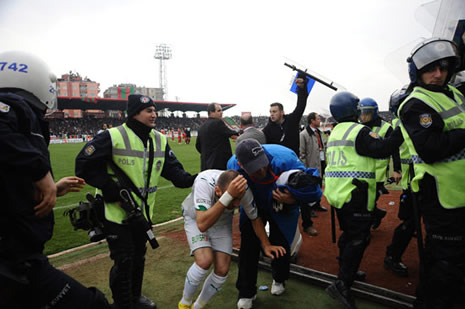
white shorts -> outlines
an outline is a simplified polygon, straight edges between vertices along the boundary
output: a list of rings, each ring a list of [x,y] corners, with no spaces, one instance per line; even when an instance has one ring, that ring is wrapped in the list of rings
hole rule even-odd
[[[184,218],[185,223],[184,227],[191,251],[192,256],[194,251],[200,248],[210,248],[214,251],[222,252],[231,255],[232,253],[232,219],[230,223],[224,224],[219,225],[215,224],[209,228],[206,232],[202,233],[198,228],[196,220],[186,215]]]

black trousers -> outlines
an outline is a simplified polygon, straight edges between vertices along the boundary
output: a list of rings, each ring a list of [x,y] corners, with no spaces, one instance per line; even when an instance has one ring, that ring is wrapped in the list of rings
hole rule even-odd
[[[426,234],[425,238],[424,259],[424,274],[420,279],[420,284],[417,290],[417,298],[423,301],[425,308],[452,308],[454,303],[459,296],[460,292],[460,287],[464,284],[465,276],[465,207],[453,209],[446,209],[441,206],[438,199],[435,180],[427,174],[420,184],[420,191],[418,195],[418,203],[423,219]]]
[[[372,212],[369,212],[366,208],[366,203],[359,203],[353,198],[351,202],[344,204],[342,208],[338,209],[336,207],[336,212],[340,227],[343,232],[338,240],[339,254],[339,268],[338,279],[343,281],[347,287],[351,287],[354,281],[355,275],[359,268],[364,252],[370,241],[370,230],[372,222]]]
[[[0,268],[0,308],[16,309],[35,308],[87,309],[110,308],[110,307],[103,293],[94,288],[87,288],[69,276],[51,266],[46,256],[40,254],[36,254],[19,261],[12,261],[8,262],[0,258],[2,262]],[[26,280],[22,284],[18,278]],[[11,276],[11,273],[14,273],[19,277]]]
[[[300,206],[302,222],[302,228],[305,229],[308,227],[313,226],[313,221],[311,216],[312,208],[311,210],[312,207],[306,203],[300,202]],[[320,202],[321,201],[316,202],[319,204]]]
[[[398,217],[402,222],[395,228],[391,244],[387,246],[386,255],[387,255],[392,257],[393,261],[400,262],[402,256],[409,244],[412,238],[415,231],[415,223],[412,205],[412,199],[410,190],[403,190],[400,200],[398,213]]]
[[[241,244],[239,256],[239,266],[238,277],[236,283],[236,287],[239,291],[239,298],[251,298],[256,294],[257,290],[256,283],[257,283],[258,265],[260,254],[261,244],[254,231],[250,221],[247,217],[240,226],[241,236]],[[273,280],[281,283],[289,278],[290,266],[290,246],[276,224],[272,219],[269,219],[270,231],[269,239],[271,244],[284,247],[287,253],[282,257],[273,259],[271,263]],[[262,219],[263,223],[266,224],[266,219]]]
[[[104,230],[110,251],[110,257],[115,262],[110,272],[110,286],[113,298],[119,309],[129,309],[133,308],[133,303],[141,294],[145,262],[146,244],[146,238],[136,227],[123,224],[117,224],[104,219]]]

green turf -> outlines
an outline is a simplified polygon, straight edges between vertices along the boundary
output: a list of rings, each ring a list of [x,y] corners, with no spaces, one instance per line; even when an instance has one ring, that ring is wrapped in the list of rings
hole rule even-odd
[[[85,200],[85,194],[88,192],[94,193],[95,189],[88,185],[79,193],[71,193],[57,199],[57,203],[54,210],[56,223],[53,237],[46,245],[45,254],[51,254],[88,243],[87,231],[74,231],[69,221],[69,218],[62,216],[65,210],[77,205],[80,200]],[[181,203],[191,190],[189,189],[179,189],[172,186],[170,182],[161,177],[156,199],[156,208],[153,220],[154,223],[164,222],[181,216]],[[57,180],[65,176],[74,175],[75,161],[75,157],[85,144],[81,143],[78,144],[53,144],[49,147],[55,180]],[[192,137],[190,145],[182,144],[180,145],[176,142],[169,140],[169,144],[175,154],[186,170],[193,174],[200,172],[200,155],[195,148],[195,137]]]
[[[186,242],[164,237],[159,239],[160,247],[155,250],[147,249],[146,264],[144,277],[143,294],[156,301],[159,308],[175,308],[181,297],[186,273],[194,260],[189,254],[189,248]],[[340,306],[325,293],[323,288],[311,285],[297,279],[289,279],[286,284],[286,292],[280,296],[272,296],[269,291],[258,291],[257,299],[253,308],[340,308]],[[102,290],[111,300],[111,294],[108,283],[108,274],[113,262],[105,254],[99,260],[73,267],[73,262],[82,260],[85,258],[109,252],[104,244],[83,251],[56,258],[51,259],[51,263],[56,266],[64,266],[71,267],[64,271],[87,286],[95,286]],[[206,308],[236,308],[237,296],[237,291],[235,287],[235,281],[237,277],[237,263],[232,262],[228,278],[223,288],[211,301]],[[257,279],[257,286],[265,285],[271,288],[272,276],[270,272],[260,270]],[[357,298],[357,305],[359,309],[386,308],[386,307],[363,300]],[[170,231],[182,229],[182,222],[177,222]],[[161,229],[156,228],[156,232],[160,233]]]

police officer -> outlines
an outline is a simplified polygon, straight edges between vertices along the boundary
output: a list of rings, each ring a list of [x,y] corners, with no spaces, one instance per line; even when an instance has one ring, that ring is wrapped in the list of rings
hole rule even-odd
[[[389,137],[393,130],[390,124],[379,117],[378,112],[378,105],[376,101],[371,98],[365,98],[360,101],[361,116],[360,114],[360,122],[368,127],[381,138],[385,138]],[[387,194],[388,192],[383,184],[387,179],[386,175],[389,167],[390,157],[380,158],[376,159],[376,201],[377,202],[381,194]],[[375,202],[375,204],[372,228],[374,229],[378,228],[382,220],[386,215],[386,210],[378,208],[376,203]],[[393,175],[394,178],[400,178],[401,172],[399,153],[395,152],[392,157],[393,157],[394,170]]]
[[[170,148],[164,135],[154,130],[156,115],[155,104],[150,97],[140,95],[130,95],[128,99],[127,120],[123,125],[104,131],[86,144],[76,158],[76,174],[82,177],[91,185],[101,190],[105,204],[105,211],[104,230],[114,264],[110,273],[110,286],[117,308],[157,308],[153,302],[141,294],[146,250],[146,238],[135,225],[123,222],[127,217],[127,213],[120,205],[125,198],[121,196],[123,187],[115,176],[108,163],[111,161],[125,173],[141,193],[142,199],[135,194],[131,195],[144,214],[145,218],[149,223],[153,213],[155,202],[155,196],[160,176],[171,181],[177,187],[186,188],[192,185],[195,177],[185,171]]]
[[[340,227],[343,232],[338,241],[339,253],[339,271],[337,280],[326,289],[328,294],[342,304],[346,308],[355,308],[355,303],[350,290],[357,273],[363,254],[370,241],[370,229],[372,222],[372,213],[375,205],[376,187],[376,158],[385,158],[397,150],[401,142],[398,137],[399,134],[393,135],[388,139],[382,140],[369,128],[357,122],[360,113],[359,106],[359,99],[350,92],[340,92],[333,96],[330,102],[330,110],[332,115],[338,123],[332,131],[328,141],[327,150],[326,187],[324,193],[330,205],[335,208]]]
[[[0,163],[0,195],[2,199],[0,210],[0,308],[110,308],[104,294],[94,288],[87,289],[75,280],[51,266],[43,251],[45,243],[52,237],[54,222],[53,209],[57,197],[70,192],[77,192],[85,185],[84,181],[77,177],[66,177],[55,183],[53,179],[48,149],[50,137],[47,122],[43,119],[47,109],[54,110],[57,104],[56,91],[56,79],[44,62],[31,54],[16,51],[0,52]]]
[[[401,130],[413,162],[414,174],[411,183],[412,191],[418,195],[418,203],[423,219],[425,230],[424,275],[417,290],[417,305],[420,306],[422,302],[426,308],[451,308],[460,286],[463,282],[465,263],[465,196],[463,188],[465,181],[465,102],[464,95],[448,83],[459,65],[459,58],[455,44],[445,39],[432,38],[424,41],[414,48],[408,60],[410,78],[413,91],[401,104],[398,111],[401,122]]]
[[[396,183],[401,182],[401,186],[403,191],[400,197],[398,213],[398,217],[401,221],[394,231],[391,243],[387,246],[386,255],[384,261],[384,268],[403,278],[408,276],[408,269],[406,265],[402,263],[401,258],[414,234],[415,230],[414,211],[413,213],[411,192],[409,187],[410,179],[409,167],[412,162],[406,143],[402,143],[399,150],[402,174],[400,178],[395,179]],[[390,98],[389,108],[391,113],[396,116],[399,105],[408,95],[410,91],[407,85],[393,93]],[[397,117],[392,121],[392,125],[395,130],[400,130],[400,122]]]

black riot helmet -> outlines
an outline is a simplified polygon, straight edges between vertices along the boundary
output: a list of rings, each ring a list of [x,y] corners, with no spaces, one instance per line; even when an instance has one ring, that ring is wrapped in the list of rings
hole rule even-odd
[[[404,85],[401,89],[398,89],[393,92],[390,97],[389,106],[389,110],[393,115],[397,116],[397,112],[400,105],[410,93],[408,85]]]

